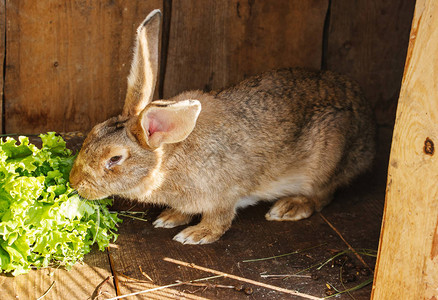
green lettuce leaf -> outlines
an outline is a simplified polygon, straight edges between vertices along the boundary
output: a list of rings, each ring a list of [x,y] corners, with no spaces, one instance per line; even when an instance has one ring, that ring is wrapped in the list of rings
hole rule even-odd
[[[68,177],[75,158],[66,146],[65,140],[51,132],[40,136],[42,141],[41,149],[30,143],[28,137],[19,137],[19,143],[14,139],[8,138],[4,141],[0,141],[0,272],[10,272],[14,276],[28,272],[33,268],[41,268],[51,266],[62,266],[69,269],[78,261],[82,260],[95,243],[101,251],[117,238],[116,229],[117,222],[122,222],[115,213],[109,213],[108,206],[112,205],[112,200],[88,201],[79,197],[75,191],[69,186]]]

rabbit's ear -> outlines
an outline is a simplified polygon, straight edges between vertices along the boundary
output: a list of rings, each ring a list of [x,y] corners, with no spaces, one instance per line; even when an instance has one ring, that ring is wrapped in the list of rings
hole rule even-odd
[[[177,102],[169,101],[155,101],[146,107],[139,116],[137,124],[132,128],[132,132],[143,146],[151,149],[155,149],[166,143],[176,143],[182,141],[188,137],[194,128],[201,109],[201,103],[197,100],[186,100]]]
[[[131,69],[128,78],[128,84],[126,97],[122,115],[128,117],[138,115],[152,100],[157,79],[159,38],[161,18],[161,12],[157,9],[150,13],[138,28],[135,42],[134,53]]]

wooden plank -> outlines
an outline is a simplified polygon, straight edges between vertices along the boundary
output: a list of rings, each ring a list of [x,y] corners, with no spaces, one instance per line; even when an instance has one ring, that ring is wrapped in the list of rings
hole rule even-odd
[[[326,64],[328,69],[347,74],[357,80],[364,90],[365,94],[374,107],[377,120],[379,124],[393,126],[408,43],[408,38],[415,2],[411,0],[393,0],[389,1],[371,0],[337,0],[331,2],[330,22],[327,39],[328,46],[326,55],[327,59]]]
[[[59,1],[55,0],[45,1],[18,1],[6,0],[7,22],[5,97],[6,133],[36,133],[51,130],[67,132],[79,130],[86,131],[97,123],[117,114],[121,111],[126,91],[126,78],[129,71],[135,30],[144,17],[153,9],[161,8],[162,2],[158,0],[136,1],[123,0],[109,1]]]
[[[164,97],[166,98],[188,89],[201,89],[206,90],[219,89],[238,82],[248,76],[275,68],[297,66],[315,68],[319,69],[321,63],[323,26],[329,0],[315,0],[309,1],[291,0],[271,1],[267,0],[259,1],[243,1],[239,0],[225,1],[205,0],[207,1],[185,0],[183,1],[173,1],[167,62],[166,74],[164,82]]]
[[[108,258],[105,252],[92,251],[91,253],[85,256],[84,264],[76,264],[71,271],[50,269],[32,271],[28,274],[20,275],[16,277],[9,277],[4,275],[0,275],[0,289],[1,299],[10,300],[20,299],[24,300],[37,299],[43,295],[49,288],[54,281],[53,286],[44,298],[45,300],[72,299],[91,299],[94,293],[99,291],[104,294],[106,298],[114,297],[116,294],[112,278],[107,281],[105,281],[111,274],[110,266],[108,262]],[[101,289],[97,287],[103,282]]]
[[[438,299],[438,223],[438,195],[437,178],[438,161],[435,144],[438,140],[438,103],[435,98],[438,93],[438,78],[435,73],[438,68],[438,7],[435,0],[417,0],[410,38],[410,42],[403,81],[397,111],[389,168],[386,201],[373,295],[373,299]]]
[[[5,47],[5,41],[6,27],[5,4],[5,0],[1,0],[0,3],[0,120],[1,132],[4,133],[3,122],[3,98],[4,78],[4,69]]]

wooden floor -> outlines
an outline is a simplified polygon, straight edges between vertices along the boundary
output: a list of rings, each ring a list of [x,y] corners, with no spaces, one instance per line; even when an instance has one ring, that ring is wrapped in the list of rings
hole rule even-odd
[[[123,299],[302,299],[314,297],[326,298],[329,284],[340,290],[357,286],[372,279],[375,258],[360,254],[361,259],[351,252],[327,264],[318,270],[314,266],[326,261],[338,252],[349,249],[347,243],[356,250],[363,249],[377,250],[385,195],[386,171],[391,133],[389,129],[380,129],[378,155],[373,172],[362,176],[349,187],[337,192],[334,202],[308,219],[296,222],[269,222],[263,218],[270,206],[265,203],[239,211],[231,229],[217,242],[210,245],[183,245],[171,239],[183,228],[165,229],[155,229],[151,224],[161,208],[145,207],[121,200],[113,206],[115,210],[130,209],[136,211],[145,210],[148,222],[125,217],[119,229],[119,239],[105,252],[94,251],[86,256],[83,264],[76,265],[71,271],[48,269],[36,271],[14,278],[0,274],[0,299],[37,299],[47,293],[43,299],[108,299],[118,296],[173,284],[227,274],[216,278],[168,287]],[[363,288],[335,298],[339,299],[369,299],[372,283]],[[272,257],[293,252],[297,253],[272,259],[249,262],[244,260]],[[340,280],[340,274],[343,269],[342,279],[349,281],[343,285]],[[286,277],[275,277],[271,275],[291,275]],[[298,292],[306,295],[292,295]]]

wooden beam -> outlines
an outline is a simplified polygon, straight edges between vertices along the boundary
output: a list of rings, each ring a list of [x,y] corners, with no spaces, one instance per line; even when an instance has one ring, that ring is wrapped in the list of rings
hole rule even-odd
[[[372,299],[438,299],[438,151],[438,75],[438,7],[435,0],[417,0],[410,38],[410,42],[397,112],[396,123],[394,131],[388,176],[386,202],[380,242],[380,246]]]

